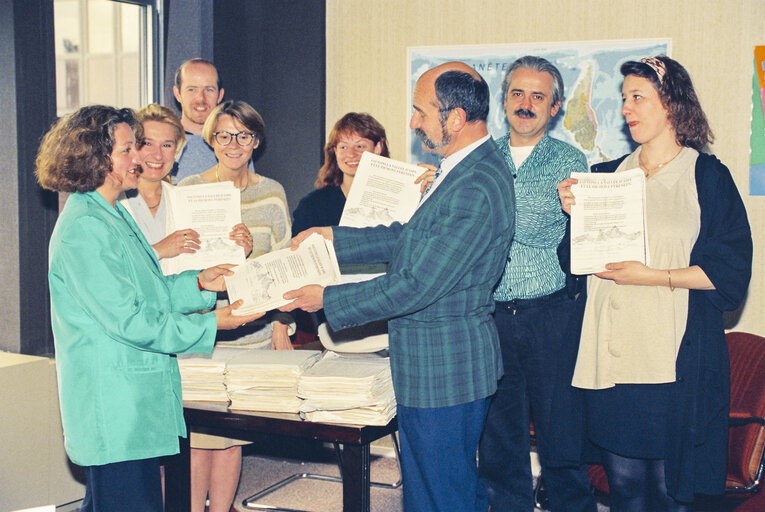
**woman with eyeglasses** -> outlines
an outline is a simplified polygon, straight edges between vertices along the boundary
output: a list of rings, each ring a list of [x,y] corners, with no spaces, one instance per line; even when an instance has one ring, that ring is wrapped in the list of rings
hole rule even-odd
[[[203,173],[185,178],[177,186],[182,186],[231,181],[240,190],[242,223],[233,228],[230,239],[243,242],[246,254],[250,259],[288,246],[291,239],[291,227],[286,198],[283,188],[278,182],[250,171],[248,165],[254,151],[264,138],[265,125],[258,112],[246,102],[229,100],[220,104],[211,112],[204,125],[202,133],[204,139],[214,150],[218,163]],[[208,512],[229,512],[236,491],[241,467],[241,446],[248,442],[191,432],[191,477],[192,483],[191,512],[203,512],[207,495],[211,504]],[[254,348],[292,349],[288,330],[295,327],[291,317],[279,312],[265,316],[269,323],[251,324],[218,336],[216,343]],[[218,301],[224,305],[228,302]]]

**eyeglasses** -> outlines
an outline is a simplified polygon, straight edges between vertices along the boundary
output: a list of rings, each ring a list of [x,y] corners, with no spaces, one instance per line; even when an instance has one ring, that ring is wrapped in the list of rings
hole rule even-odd
[[[234,138],[240,146],[249,146],[256,138],[255,134],[251,132],[241,132],[233,133],[225,131],[214,132],[213,134],[215,141],[222,146],[228,146]]]

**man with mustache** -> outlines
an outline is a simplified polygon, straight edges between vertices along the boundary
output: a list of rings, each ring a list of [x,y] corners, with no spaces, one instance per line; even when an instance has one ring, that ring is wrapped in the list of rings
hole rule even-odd
[[[284,295],[295,300],[284,309],[301,308],[311,312],[323,307],[329,324],[335,330],[388,318],[391,369],[397,402],[398,425],[401,444],[404,505],[406,512],[486,512],[488,504],[478,478],[475,456],[489,401],[502,374],[498,335],[491,314],[493,308],[492,291],[501,276],[514,229],[514,196],[510,173],[486,126],[490,96],[486,82],[470,67],[460,62],[448,62],[424,72],[415,85],[410,126],[421,138],[426,149],[443,157],[439,171],[409,223],[358,229],[343,227],[312,228],[294,237],[293,246],[315,231],[332,240],[340,263],[389,262],[387,273],[369,281],[325,287],[307,286]]]
[[[579,463],[581,409],[578,393],[570,384],[578,347],[578,329],[573,336],[567,322],[576,319],[579,303],[567,290],[567,277],[558,260],[557,249],[565,233],[566,217],[561,208],[556,186],[572,172],[586,172],[589,168],[584,154],[574,147],[547,134],[548,124],[559,112],[563,99],[563,82],[558,69],[546,59],[534,56],[523,56],[510,65],[503,81],[504,105],[510,133],[496,141],[513,176],[516,199],[516,231],[500,283],[494,293],[496,308],[494,315],[500,338],[504,369],[504,375],[491,402],[480,446],[479,475],[487,491],[492,511],[533,512],[534,503],[529,453],[530,409],[533,416],[537,448],[552,512],[594,512],[596,507],[585,468]]]

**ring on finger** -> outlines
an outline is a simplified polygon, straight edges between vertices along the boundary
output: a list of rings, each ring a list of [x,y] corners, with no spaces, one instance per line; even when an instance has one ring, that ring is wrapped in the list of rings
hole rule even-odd
[[[188,240],[188,234],[186,233],[183,234],[184,240]]]

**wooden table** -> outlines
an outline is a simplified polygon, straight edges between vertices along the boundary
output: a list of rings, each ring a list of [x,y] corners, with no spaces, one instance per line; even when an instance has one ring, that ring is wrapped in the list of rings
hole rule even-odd
[[[312,439],[324,442],[336,442],[343,446],[341,461],[341,474],[343,482],[343,512],[368,512],[370,508],[370,443],[396,431],[397,423],[395,418],[385,426],[344,425],[303,421],[295,414],[287,414],[229,410],[227,404],[208,402],[184,402],[184,414],[187,426],[197,431],[242,439],[261,439],[269,434]],[[181,439],[180,454],[170,458],[165,462],[166,512],[188,512],[190,507],[189,443],[187,439]]]

